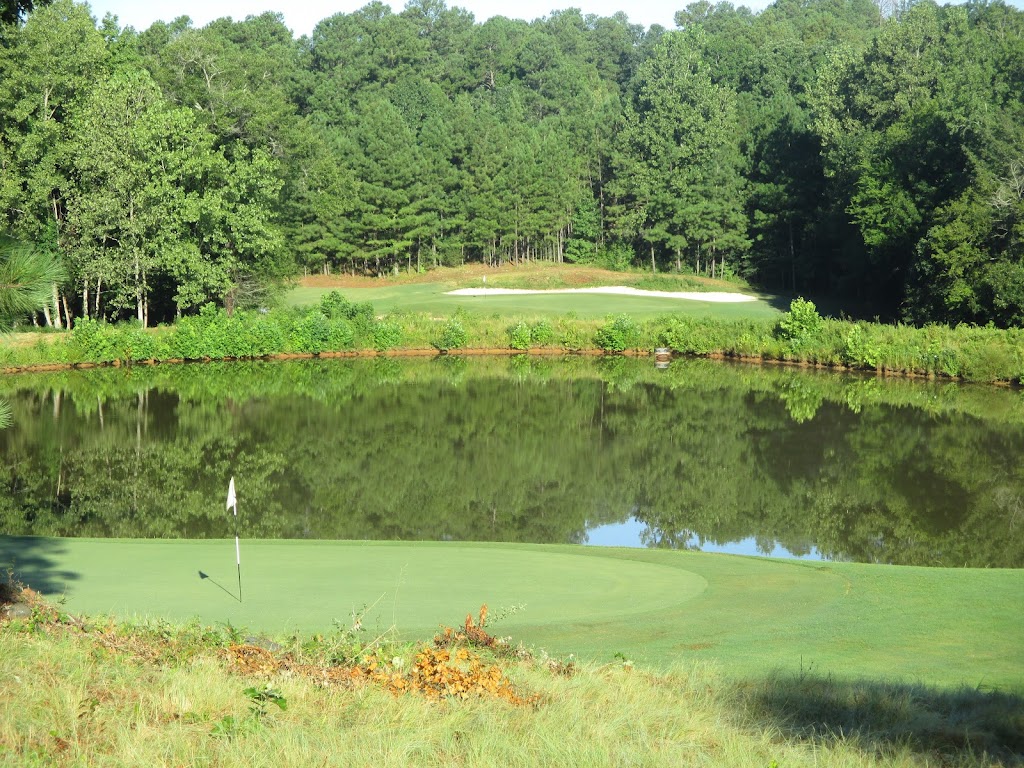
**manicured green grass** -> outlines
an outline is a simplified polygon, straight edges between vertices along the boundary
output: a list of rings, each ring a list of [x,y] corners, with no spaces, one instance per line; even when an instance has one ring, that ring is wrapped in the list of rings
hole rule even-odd
[[[676,313],[697,317],[760,319],[777,316],[780,311],[764,300],[740,303],[721,303],[652,297],[625,296],[604,294],[539,294],[472,296],[452,296],[447,294],[454,286],[441,283],[388,284],[379,288],[325,288],[295,287],[286,295],[286,303],[293,306],[309,306],[317,304],[324,294],[336,290],[353,302],[372,302],[376,311],[385,313],[394,311],[421,312],[437,316],[447,316],[459,309],[481,314],[514,317],[553,317],[572,312],[581,318],[601,318],[623,312],[637,318],[647,318]]]
[[[352,612],[368,607],[364,623],[383,632],[393,625],[405,637],[429,637],[440,623],[454,624],[486,602],[493,613],[525,603],[525,608],[504,619],[494,630],[553,653],[607,661],[617,652],[644,664],[663,666],[702,659],[719,663],[728,675],[761,675],[776,670],[826,675],[1024,690],[1024,571],[931,569],[834,563],[817,564],[686,552],[524,545],[437,543],[270,542],[242,541],[243,602],[238,603],[233,541],[1,540],[0,565],[11,559],[27,584],[44,583],[51,592],[64,592],[69,610],[231,623],[274,633],[331,630],[334,619],[350,625]],[[12,542],[35,554],[19,558]]]

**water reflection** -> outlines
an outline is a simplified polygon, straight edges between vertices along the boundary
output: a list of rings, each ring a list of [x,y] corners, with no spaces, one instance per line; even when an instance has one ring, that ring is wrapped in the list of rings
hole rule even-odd
[[[696,551],[790,559],[820,561],[824,557],[812,546],[791,551],[777,541],[760,539],[753,536],[734,541],[709,541],[694,533],[685,541],[683,548]],[[658,546],[651,529],[645,522],[631,517],[627,521],[594,526],[587,530],[584,544],[592,546],[643,548]]]
[[[13,425],[0,434],[5,469],[0,500],[0,533],[18,535],[153,537],[223,537],[232,533],[222,502],[228,476],[235,475],[248,537],[606,543],[906,564],[996,567],[1024,567],[1024,398],[1012,391],[945,384],[881,380],[676,360],[667,371],[627,358],[553,360],[525,358],[400,361],[385,359],[179,366],[8,377],[0,381],[0,395],[11,401]]]

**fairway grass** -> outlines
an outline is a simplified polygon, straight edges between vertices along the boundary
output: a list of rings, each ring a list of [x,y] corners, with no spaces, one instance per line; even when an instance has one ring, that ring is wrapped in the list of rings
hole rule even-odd
[[[727,676],[763,676],[777,672],[981,688],[1024,691],[1024,571],[920,568],[836,563],[809,563],[690,552],[568,546],[446,543],[242,541],[242,599],[239,603],[233,541],[41,539],[0,537],[0,567],[11,563],[22,581],[66,602],[66,610],[90,614],[222,622],[280,636],[294,631],[323,633],[352,623],[352,614],[361,614],[368,631],[384,633],[393,627],[406,640],[432,636],[439,624],[455,625],[486,602],[494,615],[516,608],[493,631],[548,653],[605,662],[619,654],[644,665],[661,668],[702,661],[719,665]]]
[[[723,303],[662,297],[587,293],[513,294],[475,296],[451,295],[452,285],[448,283],[395,283],[377,287],[295,287],[284,297],[287,304],[295,306],[317,305],[323,295],[336,290],[353,302],[371,302],[377,312],[385,313],[397,311],[447,316],[460,309],[478,314],[510,317],[555,317],[573,313],[579,318],[594,319],[624,313],[640,320],[675,313],[697,317],[710,317],[728,319],[759,319],[777,317],[781,311],[762,299],[739,303]]]

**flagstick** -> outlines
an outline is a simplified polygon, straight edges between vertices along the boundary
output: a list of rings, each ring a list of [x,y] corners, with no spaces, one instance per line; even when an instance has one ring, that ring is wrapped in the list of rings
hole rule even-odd
[[[235,539],[236,543],[236,563],[238,579],[239,598],[239,602],[242,603],[242,588],[240,572],[240,557],[239,538],[236,531]],[[237,525],[237,510],[235,514],[236,520],[236,527]]]
[[[235,534],[236,552],[236,564],[238,580],[238,599],[241,604],[242,600],[242,588],[240,570],[240,548],[238,530],[237,499],[236,498],[233,475],[230,479],[227,500],[227,508],[233,510]]]

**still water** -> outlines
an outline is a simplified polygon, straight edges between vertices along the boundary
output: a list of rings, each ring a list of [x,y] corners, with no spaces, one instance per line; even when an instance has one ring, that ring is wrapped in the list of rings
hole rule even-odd
[[[10,376],[0,381],[0,393],[13,407],[14,424],[0,434],[5,479],[0,494],[0,534],[107,537],[225,537],[234,532],[224,504],[228,478],[236,477],[243,536],[265,538],[475,540],[682,548],[788,557],[943,566],[1024,567],[1024,396],[1011,390],[931,382],[896,381],[678,359],[661,371],[648,361],[622,359],[446,358],[433,360],[376,359],[165,366]]]

